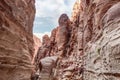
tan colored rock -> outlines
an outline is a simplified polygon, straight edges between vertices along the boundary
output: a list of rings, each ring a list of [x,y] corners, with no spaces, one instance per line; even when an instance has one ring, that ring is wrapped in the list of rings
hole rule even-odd
[[[41,65],[42,65],[40,73],[41,78],[39,79],[46,80],[52,80],[53,78],[53,73],[54,75],[53,71],[53,67],[54,69],[58,60],[58,57],[57,56],[53,56],[51,57],[46,57],[40,60]]]
[[[72,76],[72,72],[68,71],[66,72],[65,73],[63,76],[65,77],[69,77],[68,78]]]
[[[66,71],[74,71],[75,70],[75,66],[73,65],[71,66],[70,66],[63,70]]]
[[[0,0],[0,80],[30,80],[31,75],[33,67],[33,66],[31,63],[34,50],[33,47],[33,36],[32,32],[33,22],[35,14],[35,1],[33,0]]]
[[[72,12],[71,21],[74,22],[80,18],[78,18],[80,11],[81,9],[82,11],[81,5],[80,7],[81,1],[82,0],[76,0],[75,4],[74,4]]]

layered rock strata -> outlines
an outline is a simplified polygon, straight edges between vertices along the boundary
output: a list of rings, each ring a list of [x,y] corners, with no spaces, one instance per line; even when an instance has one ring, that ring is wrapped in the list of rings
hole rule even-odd
[[[33,36],[32,32],[33,22],[35,14],[35,4],[34,6],[35,1],[33,0],[0,0],[0,80],[30,80],[31,75],[33,66],[32,67],[31,62],[34,50],[33,47]]]
[[[86,3],[83,3],[83,6],[88,6],[85,8],[83,7],[83,12],[84,12],[83,16],[87,16],[83,19],[84,29],[85,29],[83,34],[84,38],[83,37],[84,43],[84,69],[85,67],[84,74],[84,80],[119,80],[120,78],[120,67],[119,69],[120,63],[119,65],[120,61],[119,57],[120,49],[120,28],[120,1],[118,0],[104,0],[96,1],[90,0],[87,2],[89,0],[87,0],[86,1]],[[87,41],[87,37],[88,35],[88,39]],[[86,35],[86,39],[85,37]]]
[[[120,5],[120,1],[118,0],[97,0],[81,0],[80,7],[80,13],[74,15],[79,15],[79,19],[74,19],[77,20],[78,20],[78,33],[77,37],[78,41],[78,45],[79,47],[79,43],[82,43],[82,47],[80,49],[78,46],[79,51],[83,49],[82,53],[84,54],[82,62],[83,62],[83,80],[118,80],[120,79],[119,62],[119,43],[120,39],[119,38],[120,34],[119,32],[120,24],[119,26],[120,16],[120,11],[119,13]],[[83,35],[82,36],[82,37],[79,36]]]
[[[52,31],[52,34],[50,38],[49,47],[47,48],[50,54],[45,56],[54,56],[54,55],[58,56],[59,60],[58,60],[56,68],[52,68],[56,71],[53,72],[56,80],[106,80],[119,80],[120,78],[120,73],[119,69],[120,65],[119,66],[120,60],[119,58],[120,48],[120,1],[118,0],[77,0],[73,9],[74,9],[72,15],[72,23],[67,16],[68,15],[63,14],[60,16],[59,21],[58,20],[59,25],[57,28]]]

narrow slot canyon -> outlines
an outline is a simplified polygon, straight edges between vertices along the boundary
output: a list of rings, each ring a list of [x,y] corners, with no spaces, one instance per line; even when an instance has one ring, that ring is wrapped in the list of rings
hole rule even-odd
[[[51,31],[51,35],[44,35],[41,40],[37,36],[33,34],[33,30],[35,18],[36,10],[35,4],[36,0],[0,0],[0,80],[120,80],[120,0],[76,0],[73,6],[73,10],[71,12],[71,17],[67,13],[63,13],[58,17],[58,25]]]

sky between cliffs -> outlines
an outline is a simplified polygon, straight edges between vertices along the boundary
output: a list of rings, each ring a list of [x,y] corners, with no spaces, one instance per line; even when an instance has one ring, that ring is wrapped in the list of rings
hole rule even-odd
[[[36,4],[35,2],[36,8],[36,14],[35,18],[33,31],[34,35],[35,35],[40,38],[42,38],[43,35],[46,34],[50,35],[50,33],[52,30],[53,29],[58,26],[58,19],[61,14],[64,13],[68,14],[68,16],[71,16],[71,11],[72,13],[73,6],[76,0],[36,0]]]

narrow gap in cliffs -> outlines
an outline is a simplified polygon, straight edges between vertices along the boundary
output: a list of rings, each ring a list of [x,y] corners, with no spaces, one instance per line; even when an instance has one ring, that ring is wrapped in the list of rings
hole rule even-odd
[[[6,0],[0,0],[0,80],[120,80],[120,0],[62,0]]]
[[[79,24],[79,18],[80,0],[77,0],[76,2],[72,0],[67,1],[61,0],[63,1],[57,1],[53,3],[51,3],[49,0],[47,6],[45,5],[44,4],[44,3],[48,1],[38,1],[36,0],[36,8],[38,11],[36,10],[36,16],[34,24],[34,35],[38,37],[42,40],[40,44],[36,42],[36,45],[35,45],[38,50],[35,54],[34,58],[33,63],[35,66],[35,71],[32,77],[33,78],[38,78],[41,80],[45,80],[43,79],[50,80],[60,80],[69,78],[70,79],[75,80],[73,79],[78,79],[80,80],[82,77],[82,59],[80,55],[83,53],[78,53],[78,51],[82,52],[83,49],[78,49],[76,32],[77,32]],[[51,14],[47,14],[49,13],[47,12],[45,7],[47,7],[47,9],[49,9]],[[52,7],[48,6],[50,4],[58,7],[60,8]],[[56,27],[51,27],[51,26],[59,25]],[[57,13],[57,11],[62,11],[59,13]],[[41,4],[41,5],[43,4],[43,6],[38,6]],[[52,19],[54,19],[53,22],[52,21],[51,23]],[[44,11],[42,12],[38,12],[39,11]],[[53,10],[50,9],[51,8],[53,8]],[[52,32],[51,30],[50,28],[52,28]],[[63,8],[61,7],[62,5],[63,7]],[[53,12],[56,11],[56,13]],[[58,5],[60,4],[61,6]],[[62,9],[63,11],[60,10]],[[49,30],[46,29],[48,28]],[[40,4],[38,4],[39,2]],[[72,11],[72,15],[71,13]]]

